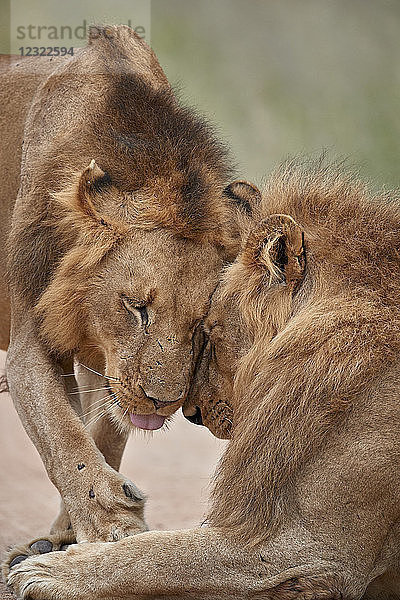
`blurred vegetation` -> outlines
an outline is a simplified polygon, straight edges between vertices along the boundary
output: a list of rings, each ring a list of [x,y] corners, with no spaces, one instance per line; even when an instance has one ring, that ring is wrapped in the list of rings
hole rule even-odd
[[[351,162],[359,166],[363,174],[379,184],[399,187],[400,131],[400,0],[113,0],[72,0],[68,3],[58,0],[19,0],[18,5],[26,3],[26,19],[41,22],[81,22],[84,16],[90,22],[116,22],[129,16],[134,23],[151,9],[151,42],[171,82],[182,88],[184,96],[217,125],[222,136],[231,147],[241,176],[260,182],[283,157],[300,153],[317,153],[324,148],[333,156],[348,156]],[[16,12],[17,0],[0,0],[0,52],[9,47],[10,5]]]
[[[277,162],[288,155],[319,152],[323,148],[328,149],[332,155],[349,156],[350,162],[360,167],[363,174],[378,184],[399,186],[400,131],[400,1],[394,0],[152,0],[151,42],[170,81],[183,88],[185,97],[217,125],[222,136],[231,147],[241,176],[260,182]]]

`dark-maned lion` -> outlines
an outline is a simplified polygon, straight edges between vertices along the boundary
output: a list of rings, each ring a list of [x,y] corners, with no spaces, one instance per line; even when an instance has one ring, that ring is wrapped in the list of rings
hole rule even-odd
[[[400,203],[397,195],[384,192],[371,196],[360,182],[325,164],[303,165],[288,163],[271,178],[237,261],[227,270],[225,294],[237,309],[243,323],[229,315],[228,323],[235,323],[235,338],[243,327],[247,352],[240,357],[235,383],[232,438],[218,470],[207,527],[185,531],[147,532],[110,544],[86,544],[73,546],[67,551],[29,559],[11,571],[9,582],[24,598],[70,600],[148,598],[303,600],[361,599],[390,600],[400,597],[399,561],[400,547],[400,482],[398,473],[400,412],[399,389],[400,314],[399,301]],[[215,305],[206,319],[212,346],[221,338],[226,322],[221,316],[221,306]],[[216,347],[204,360],[217,369],[224,364],[225,349]]]
[[[247,200],[239,188],[234,195],[224,190],[231,172],[228,154],[206,122],[177,101],[151,49],[126,26],[96,28],[86,48],[78,50],[72,58],[3,59],[1,72],[2,208],[0,269],[8,261],[10,297],[1,271],[0,348],[8,349],[11,307],[11,338],[7,359],[7,377],[10,391],[24,426],[39,451],[52,482],[60,491],[64,505],[49,541],[40,542],[18,554],[56,549],[69,540],[113,540],[146,529],[143,517],[143,496],[130,481],[117,473],[128,431],[134,426],[144,429],[157,429],[185,402],[198,347],[194,332],[207,312],[224,261],[233,259],[238,249],[234,236],[235,211],[243,211]],[[75,379],[73,362],[81,384],[81,400],[74,403],[88,430],[73,409]]]

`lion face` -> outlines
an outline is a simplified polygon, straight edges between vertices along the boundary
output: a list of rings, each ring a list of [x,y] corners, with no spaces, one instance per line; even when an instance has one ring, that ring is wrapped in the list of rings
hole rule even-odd
[[[230,439],[233,427],[234,401],[234,378],[240,359],[250,346],[250,337],[240,314],[239,306],[235,298],[225,293],[226,283],[220,281],[212,297],[209,311],[196,335],[199,352],[192,384],[182,409],[185,417],[192,423],[206,426],[217,438]],[[257,187],[245,181],[235,181],[226,188],[225,193],[237,206],[236,225],[243,245],[253,227],[261,198],[261,194]]]
[[[266,219],[262,219],[246,228],[242,250],[234,263],[226,270],[224,279],[213,297],[211,307],[203,326],[204,335],[203,350],[198,362],[194,380],[188,399],[183,408],[184,415],[192,422],[207,426],[214,435],[220,438],[229,439],[234,425],[235,403],[235,381],[243,379],[256,360],[261,347],[268,343],[288,321],[292,307],[293,291],[304,276],[305,260],[302,231],[291,217],[286,215],[272,215]]]
[[[246,336],[236,305],[229,301],[225,302],[221,296],[221,288],[219,288],[213,297],[210,311],[205,320],[201,334],[203,338],[202,351],[199,356],[193,381],[187,400],[183,407],[183,414],[191,422],[200,425],[204,425],[217,437],[223,439],[229,439],[232,432],[234,407],[233,398],[233,383],[238,361],[247,347]]]
[[[196,357],[193,335],[200,322],[209,310],[210,298],[216,286],[222,261],[215,248],[177,239],[164,231],[146,231],[134,230],[122,243],[112,250],[90,282],[87,304],[90,343],[100,348],[105,358],[105,372],[110,375],[109,386],[114,399],[113,412],[115,418],[126,425],[133,425],[147,429],[156,429],[183,404],[186,397]]]
[[[112,415],[119,426],[158,429],[185,401],[199,350],[199,335],[194,335],[209,311],[212,296],[217,286],[223,264],[234,257],[238,249],[238,232],[248,210],[248,196],[260,194],[253,185],[237,181],[225,190],[209,188],[216,193],[183,210],[179,203],[180,188],[169,187],[172,177],[152,195],[148,191],[124,192],[114,185],[110,177],[92,160],[69,189],[54,196],[59,212],[57,220],[52,222],[70,247],[65,253],[51,281],[35,308],[40,319],[42,335],[58,353],[68,351],[106,373]],[[210,329],[217,335],[217,313],[212,310]],[[161,203],[160,197],[168,191],[170,195]],[[215,355],[214,345],[210,345],[211,357]]]

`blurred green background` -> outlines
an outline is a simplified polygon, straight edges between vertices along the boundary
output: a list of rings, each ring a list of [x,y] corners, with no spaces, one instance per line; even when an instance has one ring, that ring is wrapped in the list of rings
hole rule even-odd
[[[322,148],[328,149],[332,155],[349,156],[351,162],[360,167],[363,174],[379,185],[399,186],[400,136],[400,2],[381,0],[151,0],[151,42],[168,77],[183,88],[185,97],[216,123],[223,138],[230,144],[241,175],[260,183],[278,161],[290,154],[317,152]]]
[[[128,17],[146,26],[146,32],[171,82],[182,88],[184,97],[198,108],[216,124],[222,136],[231,147],[241,176],[260,182],[278,162],[288,155],[300,153],[317,153],[324,147],[331,155],[345,156],[378,185],[399,186],[400,132],[400,0],[69,0],[1,0],[0,51],[9,46],[10,16],[22,4],[19,14],[42,23],[63,23],[69,18],[81,24],[83,15],[91,22],[127,22]]]

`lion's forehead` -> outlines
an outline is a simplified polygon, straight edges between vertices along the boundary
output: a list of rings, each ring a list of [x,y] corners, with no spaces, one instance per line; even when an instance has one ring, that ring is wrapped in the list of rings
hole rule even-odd
[[[223,258],[217,248],[211,244],[201,244],[171,236],[168,232],[161,230],[146,231],[134,230],[122,243],[105,261],[103,267],[110,273],[119,273],[132,282],[145,280],[149,286],[161,284],[166,287],[175,286],[178,282],[181,289],[193,287],[197,289],[201,288],[204,281],[207,285],[214,285],[223,263]]]

